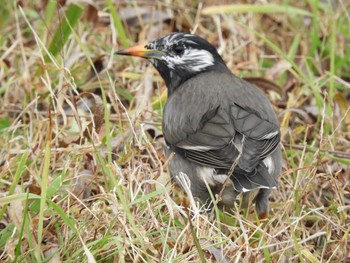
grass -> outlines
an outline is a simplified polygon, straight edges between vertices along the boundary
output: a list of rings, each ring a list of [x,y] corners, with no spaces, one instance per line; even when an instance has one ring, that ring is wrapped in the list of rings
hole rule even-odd
[[[346,1],[274,1],[269,5],[259,4],[244,5],[245,1],[223,8],[218,1],[204,1],[203,7],[196,0],[189,6],[184,0],[172,1],[168,4],[136,2],[131,4],[109,1],[94,1],[95,6],[88,8],[86,3],[63,5],[61,1],[50,0],[47,4],[23,2],[21,7],[8,0],[0,8],[0,181],[0,262],[7,262],[197,262],[230,260],[236,262],[345,262],[349,260],[350,204],[350,65],[350,4]],[[279,187],[271,196],[271,211],[269,220],[259,222],[252,207],[243,215],[239,211],[223,212],[215,208],[211,213],[203,213],[193,205],[193,201],[170,183],[161,134],[161,116],[166,97],[166,89],[158,74],[145,60],[112,56],[115,50],[134,44],[146,42],[176,29],[183,31],[193,30],[216,46],[229,67],[238,76],[264,78],[278,84],[279,89],[266,83],[264,89],[275,107],[281,124],[284,165]],[[129,18],[126,22],[121,10],[127,7]],[[168,17],[170,12],[173,18],[160,22],[155,17]]]

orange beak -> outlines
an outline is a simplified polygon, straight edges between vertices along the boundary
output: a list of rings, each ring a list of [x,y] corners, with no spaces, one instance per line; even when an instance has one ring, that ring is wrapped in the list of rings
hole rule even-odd
[[[164,59],[162,58],[165,54],[165,52],[154,49],[148,49],[141,45],[137,46],[134,46],[126,49],[120,50],[115,52],[115,54],[120,55],[134,56],[146,58],[151,58],[160,60]]]

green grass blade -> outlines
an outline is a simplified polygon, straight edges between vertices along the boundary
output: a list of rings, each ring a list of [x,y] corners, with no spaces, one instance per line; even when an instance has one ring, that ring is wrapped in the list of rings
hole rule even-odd
[[[36,258],[40,263],[41,261],[41,244],[43,237],[43,228],[44,214],[46,202],[48,185],[48,181],[51,157],[51,149],[50,145],[51,141],[51,132],[49,129],[48,133],[48,137],[45,148],[44,163],[43,169],[41,177],[41,192],[40,209],[38,217],[39,221],[38,223],[37,240],[36,254]],[[50,127],[51,129],[51,124]]]
[[[68,227],[75,233],[77,233],[77,230],[74,224],[74,220],[70,218],[69,217],[61,207],[54,202],[48,200],[48,202],[50,206],[61,218]]]
[[[126,198],[121,185],[117,182],[115,176],[112,172],[108,167],[101,155],[97,152],[96,153],[97,158],[102,168],[103,173],[112,181],[116,193],[125,213],[127,220],[136,237],[139,242],[139,243],[143,250],[144,251],[146,252],[146,249],[144,247],[144,239],[140,232],[135,220],[135,219],[131,213],[129,205],[127,202]],[[145,256],[147,257],[147,253]]]
[[[12,223],[8,225],[7,224],[6,228],[2,229],[0,232],[0,246],[1,248],[5,246],[9,238],[13,235],[13,230],[14,232],[15,227],[14,223]]]
[[[262,40],[272,49],[279,55],[289,63],[291,64],[293,68],[299,76],[295,76],[304,80],[308,80],[308,79],[301,69],[298,66],[288,55],[289,54],[286,54],[275,44],[270,40],[268,39],[262,34],[248,27],[248,26],[241,23],[240,25],[246,29],[250,31]],[[290,72],[293,73],[295,74],[295,72]]]
[[[15,201],[23,201],[27,199],[40,199],[40,196],[38,195],[33,194],[29,193],[30,194],[23,193],[21,194],[14,194],[6,196],[7,197],[0,198],[0,205],[5,205]]]
[[[113,1],[111,0],[106,0],[109,10],[112,16],[114,25],[118,33],[118,37],[121,41],[123,47],[125,48],[129,46],[129,40],[127,36],[120,18],[117,12]]]
[[[331,22],[330,41],[330,69],[329,88],[329,100],[332,101],[333,101],[335,92],[335,86],[334,77],[336,72],[335,71],[336,48],[337,43],[336,42],[336,31],[337,33],[336,25],[336,21],[331,20],[333,21]]]
[[[47,3],[44,16],[44,20],[40,27],[39,26],[38,34],[43,42],[46,43],[47,38],[49,31],[46,29],[50,28],[50,26],[54,20],[54,16],[55,12],[57,9],[57,0],[49,0]]]
[[[320,26],[319,15],[319,1],[315,1],[309,0],[309,3],[311,7],[312,11],[312,25],[310,35],[310,42],[311,44],[309,53],[312,58],[315,54],[316,50],[320,45],[320,29],[319,24]]]
[[[71,4],[68,8],[67,13],[66,11],[65,17],[56,31],[50,45],[49,46],[48,50],[53,56],[57,56],[63,48],[68,39],[72,32],[72,28],[74,28],[79,20],[82,14],[83,10],[80,6],[73,4]],[[47,62],[49,61],[49,57],[45,55],[45,61]]]
[[[53,179],[48,186],[47,193],[47,198],[50,198],[60,190],[63,182],[63,175],[60,175]],[[32,204],[29,207],[30,211],[33,212],[39,212],[40,210],[40,200],[34,200]]]
[[[25,164],[29,155],[29,151],[26,151],[20,158],[19,160],[18,167],[17,169],[11,185],[9,189],[8,196],[11,196],[14,192],[20,178],[25,168]],[[7,209],[8,204],[6,203],[2,208],[0,211],[0,221],[3,217],[3,216]],[[1,200],[5,199],[7,197],[0,199],[0,203],[1,205]]]
[[[167,187],[159,189],[160,190],[153,191],[136,199],[128,205],[131,206],[136,205],[136,204],[144,202],[152,198],[165,193],[167,189],[168,190],[170,190],[170,188],[172,187],[168,186]]]

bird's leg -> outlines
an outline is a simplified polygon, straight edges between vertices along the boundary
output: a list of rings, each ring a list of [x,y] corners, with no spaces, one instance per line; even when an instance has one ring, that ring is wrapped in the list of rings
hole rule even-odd
[[[258,215],[259,219],[266,219],[268,218],[269,200],[269,196],[271,192],[271,189],[261,188],[263,189],[260,189],[257,195],[254,200],[256,207],[256,211]]]
[[[244,216],[246,216],[247,218],[248,213],[250,200],[251,192],[243,192],[242,195],[240,206],[240,208],[243,212]]]
[[[250,197],[250,192],[243,192],[242,196],[241,207],[243,209],[247,209],[249,205]]]

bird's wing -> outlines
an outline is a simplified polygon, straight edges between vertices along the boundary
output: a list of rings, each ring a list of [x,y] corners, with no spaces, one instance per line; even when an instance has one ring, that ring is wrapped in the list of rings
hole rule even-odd
[[[256,166],[276,149],[280,138],[279,127],[275,124],[262,119],[251,109],[243,109],[237,105],[233,105],[228,113],[219,108],[206,113],[198,124],[198,126],[188,133],[181,139],[170,144],[178,148],[177,151],[181,151],[187,158],[203,165],[223,169],[229,169],[235,160],[240,155],[238,165],[241,169],[247,172],[252,172]]]
[[[278,146],[280,139],[280,135],[279,126],[276,124],[267,120],[262,119],[259,114],[252,109],[248,108],[245,109],[237,105],[232,105],[230,110],[234,125],[236,131],[243,135],[242,146],[242,152],[238,163],[239,167],[248,172],[252,172],[259,162],[271,154]]]

